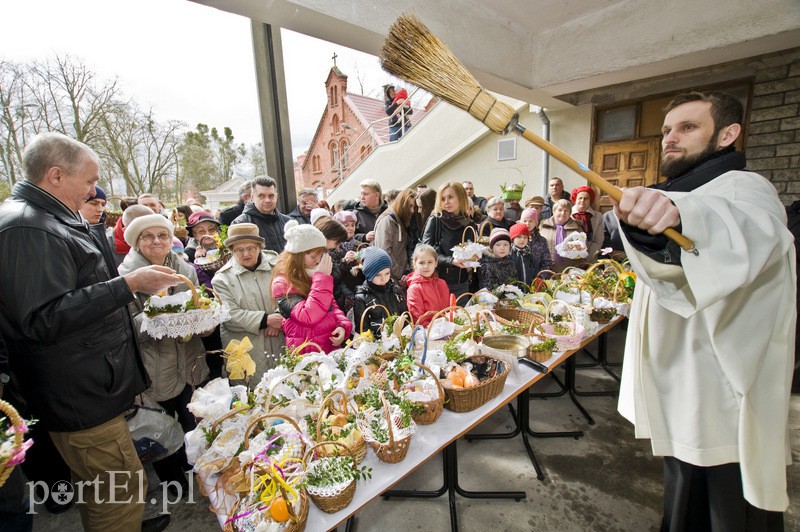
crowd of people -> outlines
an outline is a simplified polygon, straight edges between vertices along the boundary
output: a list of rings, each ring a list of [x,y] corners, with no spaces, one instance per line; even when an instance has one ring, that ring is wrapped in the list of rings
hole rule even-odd
[[[514,282],[530,283],[537,277],[592,262],[604,246],[623,246],[642,281],[630,315],[639,325],[629,329],[621,410],[643,435],[652,436],[656,453],[667,455],[665,524],[691,519],[682,503],[698,472],[710,472],[702,489],[717,492],[734,485],[736,493],[708,503],[732,523],[752,514],[766,520],[787,506],[783,460],[795,315],[794,252],[777,193],[766,180],[744,170],[744,156],[732,148],[742,121],[741,106],[729,96],[695,94],[672,103],[664,125],[662,174],[670,178],[658,188],[629,188],[615,209],[621,223],[607,228],[592,187],[578,186],[568,195],[560,178],[550,178],[547,195],[520,200],[477,196],[472,182],[445,181],[435,191],[425,186],[384,192],[377,180],[362,181],[359,198],[329,205],[308,188],[297,192],[297,208],[288,214],[278,211],[279,187],[273,178],[260,176],[241,187],[239,203],[216,214],[192,200],[169,211],[151,192],[125,203],[121,216],[106,230],[106,194],[98,185],[98,157],[88,146],[58,133],[42,133],[27,146],[24,156],[25,177],[0,209],[0,251],[5,269],[0,281],[1,372],[13,376],[3,390],[5,398],[41,421],[36,446],[23,466],[29,479],[49,484],[68,476],[89,483],[80,512],[86,530],[139,530],[144,506],[136,492],[142,468],[122,414],[143,394],[191,431],[196,423],[187,409],[193,387],[225,374],[221,348],[230,341],[250,338],[258,374],[270,369],[285,348],[330,351],[367,329],[379,338],[384,316],[409,311],[416,323],[427,325],[435,312],[455,303],[466,304],[465,294]],[[230,309],[231,319],[203,334],[157,340],[139,331],[144,303],[152,294],[189,291],[189,284],[206,286]],[[182,451],[157,464],[160,480],[185,488],[189,467]],[[685,254],[660,234],[668,227],[684,229],[703,246],[701,260]],[[557,248],[575,233],[585,234],[586,259],[564,258]],[[452,249],[470,239],[486,239],[487,251],[468,260]],[[707,416],[691,413],[692,423],[682,422],[695,401],[709,403]],[[754,330],[751,316],[768,315],[770,327]],[[739,355],[744,336],[751,345],[752,362]],[[103,505],[111,496],[132,498],[132,504]],[[164,519],[144,524],[142,530],[161,530]],[[667,372],[674,366],[683,372],[670,382]],[[65,506],[52,502],[47,509],[59,513]],[[126,483],[108,476],[127,472]],[[758,429],[759,419],[769,419],[769,427]],[[610,235],[626,235],[618,245]]]

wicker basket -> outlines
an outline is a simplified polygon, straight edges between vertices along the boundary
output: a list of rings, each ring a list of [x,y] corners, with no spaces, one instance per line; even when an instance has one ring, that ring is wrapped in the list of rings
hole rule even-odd
[[[385,443],[374,441],[369,442],[379,459],[384,462],[389,463],[397,463],[401,461],[406,457],[411,438],[410,434],[400,439],[396,440],[394,434],[394,428],[389,406],[386,402],[385,398],[381,392],[381,399],[383,407],[382,410],[385,414],[387,422],[387,429],[389,441]]]
[[[497,308],[493,310],[494,315],[498,318],[501,323],[508,324],[508,322],[517,322],[523,325],[529,325],[529,330],[544,322],[544,316],[532,311],[519,308],[506,307],[504,308]]]
[[[0,411],[7,416],[11,424],[14,428],[14,433],[13,450],[17,451],[21,449],[24,441],[24,432],[23,428],[25,424],[15,408],[10,404],[4,401],[0,400]],[[4,485],[16,465],[9,465],[10,458],[0,461],[0,486]]]
[[[556,339],[558,351],[565,351],[577,348],[583,338],[584,328],[576,322],[574,314],[570,305],[563,301],[555,299],[548,304],[545,322],[540,325],[536,329],[540,336]],[[554,304],[560,304],[564,306],[569,314],[571,321],[565,324],[568,328],[568,334],[560,334],[556,333],[555,328],[556,324],[551,324],[550,321],[551,310]]]
[[[218,259],[212,262],[203,264],[199,264],[195,261],[195,265],[203,271],[207,273],[214,273],[223,267],[229,261],[231,257],[231,253],[228,249],[223,247],[220,251],[220,254]]]
[[[427,366],[415,363],[419,367],[433,378],[437,385],[439,393],[439,397],[433,400],[415,403],[425,408],[424,412],[412,414],[413,421],[420,425],[429,425],[435,423],[442,414],[445,401],[445,392],[439,380]]]
[[[367,449],[366,442],[362,434],[349,446],[343,444],[341,440],[322,440],[321,427],[326,408],[330,404],[331,408],[327,409],[334,413],[338,412],[347,415],[350,411],[350,403],[345,393],[341,390],[335,389],[322,402],[317,418],[316,442],[319,444],[328,441],[337,445],[344,446],[353,457],[356,465],[360,464],[366,456]],[[332,451],[328,451],[326,446],[319,447],[319,454],[323,456],[329,456]],[[333,400],[338,397],[338,406]]]
[[[145,315],[142,322],[141,331],[146,332],[157,340],[165,336],[171,338],[181,338],[190,334],[201,334],[213,329],[221,323],[230,319],[230,314],[228,308],[217,301],[212,301],[210,307],[206,309],[195,309],[184,312],[172,313],[159,313],[152,316]],[[182,275],[176,273],[175,276],[188,286],[191,292],[194,305],[198,307],[200,296],[196,287],[190,279]]]
[[[481,358],[492,359],[503,366],[503,370],[493,377],[482,382],[475,386],[468,388],[455,389],[445,388],[446,401],[444,406],[449,410],[459,413],[471,411],[479,407],[500,394],[505,384],[506,379],[511,368],[499,359],[489,355],[481,355]]]
[[[310,498],[319,509],[327,513],[334,513],[348,506],[352,500],[355,494],[357,480],[354,478],[342,489],[331,495],[315,494],[312,490],[309,494]],[[319,443],[313,446],[305,453],[304,460],[307,471],[313,468],[313,464],[310,460],[313,451],[318,448],[326,447],[332,445],[338,446],[345,450],[351,457],[354,471],[357,473],[355,457],[348,447],[337,442],[333,442]],[[325,454],[320,451],[321,459],[331,458],[336,454],[326,450]]]
[[[544,362],[548,360],[552,357],[553,353],[553,349],[536,349],[542,344],[530,344],[526,349],[526,358],[535,362]]]
[[[241,527],[236,522],[256,513],[269,513],[269,507],[264,507],[264,504],[259,500],[254,501],[246,508],[240,508],[244,500],[240,499],[232,508],[223,527],[223,532],[237,532],[243,530],[252,530],[253,526]],[[295,512],[293,504],[287,504],[287,508],[289,515],[289,521],[287,525],[281,532],[304,532],[308,516],[309,506],[308,499],[308,495],[305,489],[299,489],[300,507],[299,511]],[[288,501],[288,496],[284,487],[278,483],[281,494],[284,500]]]

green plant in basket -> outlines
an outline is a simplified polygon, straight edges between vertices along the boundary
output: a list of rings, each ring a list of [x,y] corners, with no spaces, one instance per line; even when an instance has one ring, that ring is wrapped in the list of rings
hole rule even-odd
[[[424,413],[425,407],[414,402],[408,400],[403,396],[394,392],[389,389],[384,389],[383,391],[387,404],[397,405],[401,413],[401,425],[404,429],[409,426],[415,413]],[[382,403],[380,397],[381,389],[375,385],[354,396],[355,401],[366,408],[372,408],[378,410],[382,408]],[[387,432],[385,441],[389,441]]]
[[[548,352],[552,352],[556,347],[556,340],[552,338],[549,338],[538,344],[532,344],[528,349],[535,351]]]
[[[561,336],[568,336],[573,332],[569,326],[565,324],[561,323],[555,323],[553,327],[554,334]]]
[[[335,486],[348,483],[354,480],[366,480],[372,477],[372,468],[364,466],[359,468],[354,467],[352,458],[349,456],[335,456],[322,458],[314,462],[312,467],[307,470],[306,476],[303,482],[303,486],[310,486],[321,488]]]

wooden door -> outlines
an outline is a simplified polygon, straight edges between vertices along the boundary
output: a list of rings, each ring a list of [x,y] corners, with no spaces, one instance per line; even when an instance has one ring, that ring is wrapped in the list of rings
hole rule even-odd
[[[618,187],[648,186],[660,181],[658,170],[661,146],[661,138],[652,138],[595,144],[593,152],[592,169],[612,184]],[[604,194],[599,198],[598,207],[601,212],[606,212],[612,208],[612,204],[608,196]]]

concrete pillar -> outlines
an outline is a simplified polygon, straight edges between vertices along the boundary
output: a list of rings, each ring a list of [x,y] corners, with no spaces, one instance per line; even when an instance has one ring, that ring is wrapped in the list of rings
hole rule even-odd
[[[280,28],[254,20],[251,23],[253,41],[257,88],[261,119],[262,137],[268,175],[276,180],[279,194],[278,207],[281,212],[287,213],[294,209],[296,204],[296,195],[286,89]]]

